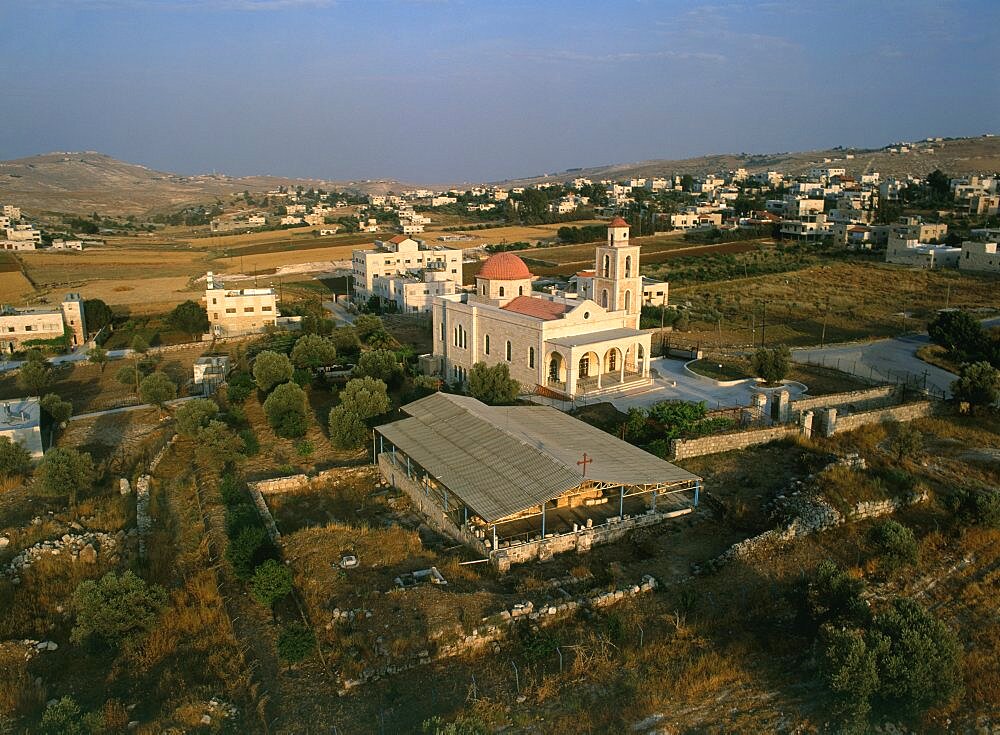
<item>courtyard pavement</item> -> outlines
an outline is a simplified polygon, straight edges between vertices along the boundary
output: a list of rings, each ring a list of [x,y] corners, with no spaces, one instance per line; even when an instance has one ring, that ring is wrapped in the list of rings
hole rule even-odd
[[[687,361],[665,358],[655,358],[650,367],[656,374],[652,385],[597,397],[588,402],[610,402],[621,411],[626,411],[631,407],[648,407],[663,400],[705,401],[709,409],[750,405],[752,393],[758,389],[754,380],[748,378],[733,385],[720,385],[714,380],[693,374],[683,367]],[[786,386],[793,401],[804,392],[801,384],[791,383]]]

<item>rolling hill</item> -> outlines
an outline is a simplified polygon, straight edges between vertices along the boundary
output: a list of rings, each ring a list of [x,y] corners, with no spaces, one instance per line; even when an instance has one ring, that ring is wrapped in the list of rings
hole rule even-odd
[[[18,205],[31,212],[89,213],[95,211],[109,215],[142,215],[195,203],[204,203],[244,190],[263,192],[279,186],[301,186],[374,193],[404,190],[418,186],[393,180],[343,181],[286,178],[269,175],[238,177],[216,174],[184,176],[121,161],[97,152],[57,152],[0,162],[0,202]],[[578,176],[595,180],[692,174],[721,173],[742,167],[751,172],[774,170],[793,175],[803,173],[815,166],[836,165],[855,175],[876,170],[884,175],[924,175],[937,168],[953,176],[1000,171],[1000,137],[982,136],[911,144],[909,152],[891,152],[895,145],[877,149],[840,148],[790,153],[754,154],[720,154],[677,160],[658,160],[571,169],[563,172],[493,183],[509,186],[568,180]],[[443,186],[425,185],[429,188],[447,188]]]

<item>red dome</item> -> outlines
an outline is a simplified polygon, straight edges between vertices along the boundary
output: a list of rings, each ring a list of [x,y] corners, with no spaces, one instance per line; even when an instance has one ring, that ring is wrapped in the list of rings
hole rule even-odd
[[[629,226],[626,220],[619,216],[617,216],[608,224],[609,228],[625,227],[629,227]]]
[[[530,279],[532,275],[523,260],[512,252],[502,252],[493,255],[487,259],[478,274],[480,278],[499,280],[509,280]]]

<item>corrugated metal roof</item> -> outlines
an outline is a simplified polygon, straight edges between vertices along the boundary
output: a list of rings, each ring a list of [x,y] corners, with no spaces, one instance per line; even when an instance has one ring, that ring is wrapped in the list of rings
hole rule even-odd
[[[626,485],[640,485],[693,481],[697,476],[548,406],[491,407],[469,397],[437,393],[403,407],[411,418],[378,427],[379,433],[409,456],[488,522],[493,522],[556,497],[584,482],[579,462],[585,451],[592,462],[587,465],[587,479]]]

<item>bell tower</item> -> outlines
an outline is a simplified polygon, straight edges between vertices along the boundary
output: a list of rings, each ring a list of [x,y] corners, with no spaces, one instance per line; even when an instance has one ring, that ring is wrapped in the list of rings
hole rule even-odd
[[[630,316],[634,316],[637,325],[642,301],[642,284],[639,268],[640,247],[632,245],[629,239],[629,225],[622,217],[616,217],[609,223],[606,244],[598,247],[596,251],[595,272],[593,284],[593,300],[609,311],[624,311]]]

